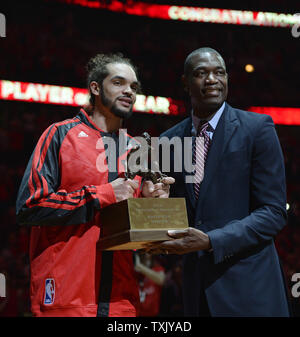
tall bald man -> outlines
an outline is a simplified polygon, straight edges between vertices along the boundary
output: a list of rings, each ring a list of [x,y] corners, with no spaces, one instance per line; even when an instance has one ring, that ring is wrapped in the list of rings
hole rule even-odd
[[[171,174],[176,180],[169,196],[186,198],[190,227],[184,231],[173,231],[168,234],[175,239],[154,245],[149,250],[155,253],[183,254],[183,283],[184,309],[187,316],[290,316],[283,275],[273,239],[286,223],[286,193],[284,163],[281,149],[272,119],[269,116],[232,108],[226,101],[228,89],[228,77],[224,60],[216,50],[209,48],[200,48],[189,54],[185,60],[183,82],[190,97],[192,109],[190,117],[162,134],[170,139],[175,136],[180,137],[203,137],[202,148],[198,146],[202,142],[194,142],[193,154],[196,177],[201,177],[194,183],[186,183],[187,172],[180,173],[172,171],[174,164],[174,153],[171,152]]]

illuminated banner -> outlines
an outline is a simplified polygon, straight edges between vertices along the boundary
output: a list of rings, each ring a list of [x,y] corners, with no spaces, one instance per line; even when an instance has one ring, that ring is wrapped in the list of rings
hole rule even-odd
[[[82,89],[67,87],[33,83],[29,83],[13,81],[0,80],[0,98],[7,100],[16,100],[41,103],[54,104],[68,105],[75,106],[82,105],[86,104],[87,100],[87,89]]]
[[[14,81],[0,80],[0,99],[7,100],[21,101],[74,106],[84,106],[88,101],[88,89],[59,86],[44,84],[22,82]],[[186,111],[183,102],[169,98],[157,96],[150,96],[138,95],[133,110],[137,112],[155,114],[178,115],[186,116]],[[271,116],[275,124],[290,125],[300,125],[300,108],[263,107],[251,107],[247,110],[255,112],[267,114]]]
[[[217,23],[224,24],[247,25],[265,26],[282,27],[288,27],[292,26],[300,20],[292,14],[283,14],[268,12],[259,12],[235,10],[223,9],[199,8],[192,8],[186,7],[172,6],[169,10],[169,14],[171,19],[176,20],[182,20],[202,22]]]
[[[271,116],[275,124],[288,125],[300,125],[300,108],[277,107],[276,107],[251,107],[247,110],[251,111],[264,114],[267,114]]]
[[[122,12],[131,15],[146,16],[148,17],[169,20],[176,20],[213,23],[226,24],[263,26],[282,27],[290,27],[300,22],[300,17],[292,14],[275,13],[271,12],[253,11],[208,8],[177,6],[151,4],[138,2],[136,1],[126,4],[120,1],[112,0],[107,3],[104,1],[80,0],[61,0],[59,1],[93,8],[104,9],[117,12]]]
[[[43,84],[22,82],[14,81],[0,80],[0,99],[11,100],[17,100],[30,102],[76,106],[84,106],[88,101],[88,90],[86,89]],[[133,111],[148,113],[167,114],[177,115],[185,113],[183,103],[179,101],[172,100],[172,98],[137,95],[136,101]]]

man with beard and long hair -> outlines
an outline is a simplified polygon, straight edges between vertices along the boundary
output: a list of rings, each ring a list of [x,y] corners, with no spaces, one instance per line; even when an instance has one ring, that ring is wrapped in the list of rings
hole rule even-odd
[[[31,226],[30,255],[31,279],[31,306],[34,316],[134,316],[138,315],[139,295],[131,251],[98,251],[96,247],[100,232],[101,210],[108,205],[133,197],[169,197],[169,184],[174,182],[173,178],[166,177],[161,183],[154,184],[147,181],[141,186],[141,178],[127,179],[120,177],[122,163],[128,152],[127,148],[122,151],[113,151],[105,146],[107,138],[113,139],[118,150],[118,133],[124,119],[131,116],[134,102],[140,87],[135,68],[130,61],[119,54],[106,55],[98,54],[88,62],[88,86],[90,94],[90,104],[88,109],[81,109],[76,117],[52,125],[42,134],[28,164],[19,190],[16,207],[19,224]],[[110,166],[111,159],[116,162],[117,170]],[[127,142],[132,139],[126,134]]]

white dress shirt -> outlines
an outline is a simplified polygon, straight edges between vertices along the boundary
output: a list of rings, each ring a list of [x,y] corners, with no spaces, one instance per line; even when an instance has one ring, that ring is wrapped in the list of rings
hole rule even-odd
[[[209,128],[206,130],[209,136],[211,140],[213,136],[213,134],[216,128],[220,118],[224,110],[225,106],[225,102],[224,102],[217,112],[213,115],[213,117],[208,121],[209,120],[205,120],[209,122]],[[200,121],[204,120],[194,115],[193,110],[192,112],[192,119],[193,123],[192,130],[192,135],[196,135]]]

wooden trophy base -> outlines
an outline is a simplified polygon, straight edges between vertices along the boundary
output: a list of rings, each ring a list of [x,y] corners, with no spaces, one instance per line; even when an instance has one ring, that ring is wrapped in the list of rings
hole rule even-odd
[[[188,223],[185,200],[184,198],[131,198],[111,205],[101,210],[101,225],[100,238],[97,244],[97,249],[104,250],[127,250],[142,249],[150,242],[170,240],[171,238],[167,235],[167,231],[171,229],[184,229],[188,227]]]

